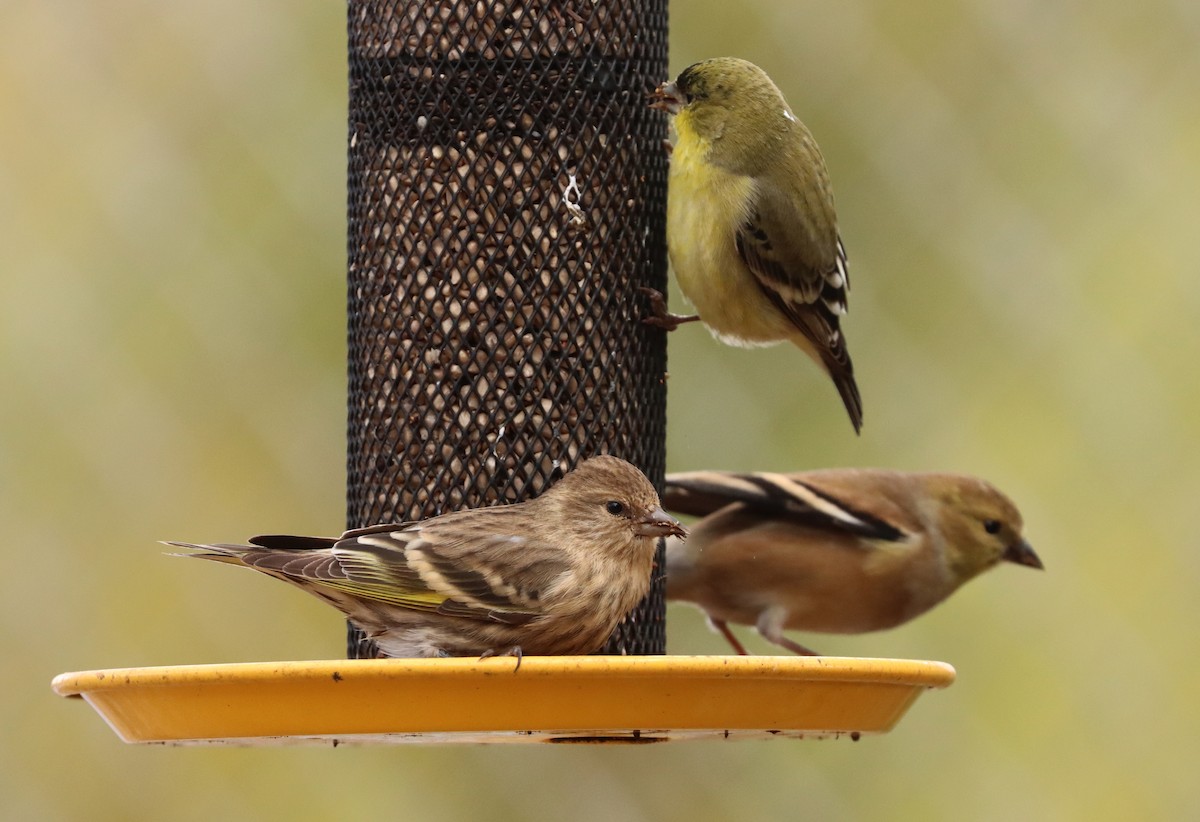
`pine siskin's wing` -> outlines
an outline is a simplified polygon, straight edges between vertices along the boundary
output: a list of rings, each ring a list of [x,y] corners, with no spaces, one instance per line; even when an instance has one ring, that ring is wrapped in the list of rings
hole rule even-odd
[[[520,511],[513,505],[441,517],[398,530],[368,529],[338,543],[331,550],[346,580],[337,586],[360,597],[454,616],[520,624],[542,614],[542,594],[560,583],[571,567],[557,547],[545,545],[523,532]]]

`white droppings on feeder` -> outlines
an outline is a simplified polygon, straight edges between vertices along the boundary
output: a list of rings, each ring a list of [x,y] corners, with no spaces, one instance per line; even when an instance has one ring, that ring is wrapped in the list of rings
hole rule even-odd
[[[581,196],[581,190],[575,174],[570,173],[568,182],[563,191],[563,201],[570,218],[570,225],[583,230],[588,226],[586,216],[579,203]]]
[[[506,424],[501,424],[496,432],[491,444],[489,456],[492,460],[496,460],[499,456],[497,452],[498,447],[504,437],[506,429]]]

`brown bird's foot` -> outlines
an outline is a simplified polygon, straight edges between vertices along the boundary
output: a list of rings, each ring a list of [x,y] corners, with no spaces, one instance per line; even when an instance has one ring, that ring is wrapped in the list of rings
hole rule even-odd
[[[818,653],[786,637],[783,632],[787,619],[786,611],[776,608],[771,608],[760,614],[756,627],[760,635],[769,642],[803,656],[819,656]]]
[[[513,672],[516,673],[520,669],[523,656],[522,648],[518,645],[515,645],[503,652],[496,651],[495,649],[487,649],[479,657],[480,660],[496,656],[510,656],[516,658],[516,665]]]
[[[808,648],[785,637],[779,637],[771,641],[776,644],[798,655],[805,656],[819,656],[819,653]]]
[[[673,154],[673,150],[674,146],[672,142],[668,139],[663,139],[662,142],[663,147],[668,158],[670,158]]]
[[[682,315],[672,314],[667,311],[665,297],[661,292],[655,289],[643,286],[638,286],[637,291],[649,298],[652,315],[643,318],[642,323],[661,328],[668,332],[673,331],[680,325],[701,320],[699,315]]]
[[[738,655],[749,655],[747,651],[736,637],[728,626],[726,622],[709,618],[709,625],[726,639]]]

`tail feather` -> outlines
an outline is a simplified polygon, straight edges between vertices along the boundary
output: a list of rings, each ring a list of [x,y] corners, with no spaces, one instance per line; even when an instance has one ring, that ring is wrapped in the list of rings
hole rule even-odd
[[[242,557],[248,550],[252,550],[250,546],[229,544],[200,544],[172,541],[162,541],[162,544],[174,547],[189,549],[188,552],[173,552],[166,554],[170,556],[187,557],[204,559],[238,565],[246,565]]]
[[[815,362],[819,364],[831,379],[838,391],[856,433],[860,433],[863,420],[863,404],[854,375],[853,364],[843,335],[832,324],[828,335],[822,336],[802,325],[794,318],[803,333],[792,335],[789,339]]]
[[[261,535],[253,537],[249,540],[252,546],[273,550],[295,551],[302,550],[324,550],[332,548],[339,540],[338,538],[285,535]]]
[[[863,421],[863,409],[862,400],[852,370],[847,360],[846,364],[836,364],[826,363],[827,370],[839,393],[856,433],[860,433]]]

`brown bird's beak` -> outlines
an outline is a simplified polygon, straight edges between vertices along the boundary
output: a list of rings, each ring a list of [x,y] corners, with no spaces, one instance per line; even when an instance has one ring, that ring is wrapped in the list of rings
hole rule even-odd
[[[634,533],[644,537],[663,537],[671,535],[686,539],[687,532],[681,524],[667,513],[661,507],[656,509],[645,518],[634,524]]]
[[[653,109],[663,111],[673,115],[680,111],[685,102],[676,85],[672,80],[661,84],[651,93],[649,107]]]
[[[1002,556],[1003,560],[1041,570],[1044,569],[1044,565],[1027,541],[1022,539],[1006,548]]]

